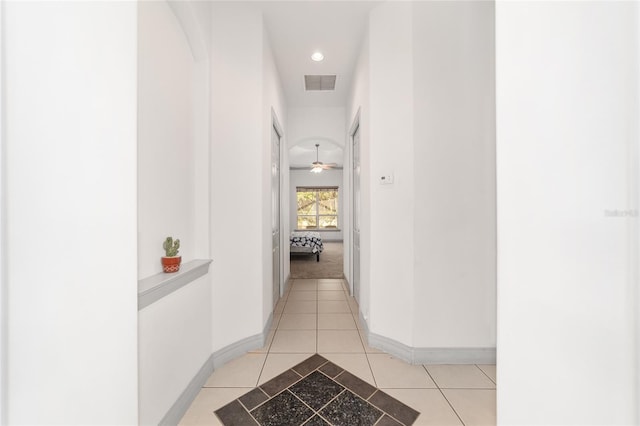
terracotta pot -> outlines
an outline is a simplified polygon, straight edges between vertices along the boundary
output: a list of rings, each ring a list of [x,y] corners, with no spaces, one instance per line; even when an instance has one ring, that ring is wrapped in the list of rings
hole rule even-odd
[[[162,257],[161,259],[164,273],[171,273],[179,271],[180,266],[181,262],[181,256],[176,256],[172,257]]]

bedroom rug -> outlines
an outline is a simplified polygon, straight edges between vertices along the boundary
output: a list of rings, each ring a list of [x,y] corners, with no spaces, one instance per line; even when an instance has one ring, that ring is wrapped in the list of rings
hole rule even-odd
[[[214,412],[225,426],[241,425],[246,426],[330,426],[408,426],[413,424],[420,413],[317,354],[306,360]]]
[[[316,262],[316,256],[308,254],[292,254],[290,257],[290,274],[291,278],[306,279],[332,278],[339,279],[343,278],[343,242],[323,242],[324,249],[320,256],[320,261]]]

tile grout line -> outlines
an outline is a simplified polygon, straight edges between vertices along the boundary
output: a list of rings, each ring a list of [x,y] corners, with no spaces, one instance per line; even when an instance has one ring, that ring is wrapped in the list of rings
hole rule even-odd
[[[366,360],[374,382],[375,388],[379,388],[373,369],[370,362],[369,355],[367,351],[366,346],[368,346],[368,341],[366,345],[365,344],[364,339],[362,335],[361,330],[357,327],[359,318],[359,305],[358,306],[358,312],[354,314],[352,307],[347,299],[347,302],[351,311],[353,318],[356,323],[356,330],[360,339],[362,346],[363,344],[363,349]],[[356,320],[356,314],[358,317]]]
[[[326,362],[319,366],[309,374],[302,376],[294,370],[292,370],[302,377],[299,380],[293,383],[272,397],[266,394],[262,388],[258,387],[269,398],[256,406],[253,410],[267,403],[274,398],[286,392],[288,392],[295,398],[312,411],[312,416],[303,423],[302,426],[308,423],[312,418],[316,416],[329,423],[329,422],[320,412],[338,398],[342,394],[347,391],[353,392],[346,386],[339,383],[335,379],[328,376],[319,369],[331,361],[325,358]],[[333,382],[339,384],[343,389],[338,394],[326,403],[319,409],[315,409],[308,404],[299,396],[291,390],[291,387],[300,382],[314,372],[317,372]],[[246,408],[238,398],[238,401],[252,417],[257,422],[251,411]],[[387,413],[379,407],[370,403],[375,408],[384,414],[380,417],[382,418]],[[346,371],[344,369],[338,376]],[[355,396],[369,402],[365,400],[358,395]]]
[[[275,340],[275,337],[279,329],[283,314],[290,295],[291,288],[295,282],[295,278],[290,285],[289,291],[286,293],[286,297],[284,298],[284,302],[278,323],[275,328],[273,337],[269,343],[267,350],[265,354],[265,359],[259,374],[257,378],[255,388],[259,387],[259,382],[261,378],[265,368],[267,359],[271,353],[271,349],[272,345]]]
[[[320,411],[324,409],[334,401],[342,394],[348,391],[356,397],[363,400],[382,413],[382,414],[375,424],[378,424],[385,415],[389,416],[389,417],[398,421],[395,417],[380,407],[369,401],[376,393],[380,392],[386,395],[386,393],[377,387],[371,395],[366,399],[362,397],[345,385],[328,376],[320,370],[321,365],[315,370],[333,382],[343,387],[343,390],[319,409],[315,410],[307,404],[297,395],[289,390],[291,386],[285,390],[287,390],[309,408],[318,416],[329,423],[329,421],[321,415]],[[346,372],[355,376],[355,377],[359,377],[343,369],[344,370],[335,377],[337,378]],[[326,360],[330,363],[332,361]],[[308,375],[304,377],[310,376]]]
[[[260,386],[254,386],[253,388],[250,386],[203,386],[202,389],[251,389],[255,388]]]
[[[366,400],[365,401],[378,410],[383,414],[380,417],[376,422],[374,426],[379,424],[385,416],[385,415],[394,420],[398,422],[400,425],[405,426],[405,424],[403,423],[398,419],[396,417],[385,411],[380,407],[370,402],[369,399],[379,391],[386,395],[389,395],[380,389],[376,389],[370,397]],[[402,401],[397,400],[403,404]]]
[[[365,350],[365,357],[374,381],[374,384],[376,388],[380,388],[378,385],[376,378],[371,365],[369,357],[369,355]]]
[[[497,381],[495,381],[483,370],[476,364],[474,364],[487,378],[497,386]]]
[[[451,403],[446,396],[440,386],[435,380],[430,373],[427,368],[424,364],[422,366],[436,386],[438,390],[451,408],[463,426],[467,426],[466,425]]]
[[[343,393],[347,390],[347,388],[343,386],[343,390],[339,392],[339,394],[334,397],[319,409],[317,410],[316,410],[310,406],[304,401],[294,393],[290,391],[290,393],[291,393],[306,406],[312,410],[314,414],[309,420],[315,416],[316,415],[329,423],[328,420],[323,417],[320,413],[321,410],[325,408],[335,400]],[[304,424],[308,423],[308,421],[304,423]],[[317,371],[319,370],[315,370],[313,371]]]
[[[357,394],[351,389],[344,385],[336,381],[335,379],[328,376],[322,372],[318,369],[314,370],[322,374],[330,380],[342,386],[343,390],[318,410],[316,410],[311,407],[299,398],[297,395],[290,391],[290,392],[300,400],[308,407],[315,411],[315,414],[321,418],[329,423],[328,420],[321,415],[320,411],[325,408],[338,398],[342,394],[348,391],[355,396],[363,400],[382,413],[380,417],[376,422],[377,425],[382,419],[386,415],[394,419],[396,418],[378,406],[370,402],[371,397],[378,392],[385,393],[377,387],[376,388],[373,393],[366,399]],[[348,371],[343,369],[343,370],[337,377]]]
[[[265,355],[264,362],[263,360],[262,366],[258,375],[256,379],[256,383],[254,387],[258,388],[260,379],[261,378],[265,368],[266,362],[269,356],[269,352],[270,348],[269,349]],[[274,339],[275,337],[275,330],[274,332]]]
[[[375,388],[379,388],[376,377],[373,371],[373,369],[371,365],[369,355],[371,355],[367,352],[366,347],[367,345],[368,347],[368,341],[366,346],[365,345],[364,339],[359,329],[357,329],[359,337],[363,346],[364,354],[367,361],[368,366],[374,381]]]
[[[242,396],[236,399],[236,400],[245,410],[249,415],[252,418],[259,424],[258,420],[255,418],[251,412],[247,407],[240,399]],[[268,396],[261,388],[257,387],[255,388],[258,389],[264,394],[268,397]],[[261,405],[263,404],[258,404],[258,406],[254,407],[254,409]],[[269,401],[269,399],[268,399],[262,403]],[[215,415],[215,410],[214,413]]]
[[[494,391],[497,389],[493,388],[489,388],[483,387],[479,388],[461,387],[447,387],[441,389],[448,390],[458,390],[475,391],[479,390],[490,391]]]
[[[278,330],[280,326],[280,322],[282,319],[282,315],[283,315],[287,305],[289,301],[290,292],[287,292],[287,293],[286,297],[280,299],[284,299],[284,304],[280,313],[280,319],[279,319],[275,329],[274,330],[274,338],[271,343],[272,343],[275,339],[275,335]],[[271,344],[269,346],[269,352],[270,350]],[[291,285],[293,286],[293,282]]]
[[[474,391],[478,390],[489,391],[496,391],[492,388],[471,388],[447,387],[443,388],[433,387],[411,387],[389,386],[378,388],[382,390],[388,389],[401,390],[436,390],[440,389],[447,390],[459,390]]]

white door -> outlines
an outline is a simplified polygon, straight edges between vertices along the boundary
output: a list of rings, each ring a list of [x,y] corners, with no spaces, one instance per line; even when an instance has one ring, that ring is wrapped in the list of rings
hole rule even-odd
[[[352,241],[353,247],[352,251],[353,259],[353,296],[360,304],[360,215],[361,205],[360,196],[360,132],[358,126],[353,135],[353,163],[352,167],[353,181],[353,212]]]
[[[271,137],[272,153],[271,158],[272,174],[271,178],[272,200],[272,255],[273,273],[272,277],[273,289],[273,305],[275,306],[280,296],[280,204],[280,136],[274,125],[272,128]]]

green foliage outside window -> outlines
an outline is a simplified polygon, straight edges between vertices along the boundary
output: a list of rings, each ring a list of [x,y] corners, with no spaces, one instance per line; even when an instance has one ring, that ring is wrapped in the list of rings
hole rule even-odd
[[[330,229],[338,227],[338,188],[305,188],[297,187],[297,229]]]

